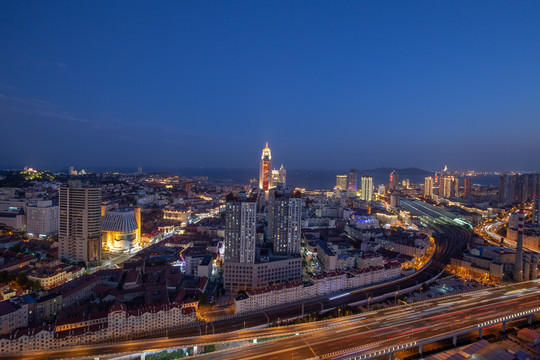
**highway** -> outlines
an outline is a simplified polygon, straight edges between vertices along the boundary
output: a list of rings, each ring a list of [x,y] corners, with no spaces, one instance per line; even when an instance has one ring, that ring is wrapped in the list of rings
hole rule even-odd
[[[504,238],[496,233],[495,232],[499,227],[503,225],[503,222],[498,221],[491,224],[486,225],[483,229],[487,234],[498,242],[500,242],[502,238],[504,243],[504,244],[509,247],[515,249],[517,245],[516,242],[505,237]],[[540,251],[526,246],[523,246],[525,250],[537,253],[540,253]]]
[[[25,358],[30,359],[74,357],[79,358],[91,358],[105,354],[123,354],[184,347],[190,345],[210,344],[291,335],[284,338],[199,356],[202,359],[302,359],[316,357],[323,359],[340,359],[342,355],[368,353],[403,343],[417,341],[459,329],[476,328],[477,324],[531,309],[540,307],[540,279],[530,282],[468,293],[341,318],[312,323],[264,329],[239,331],[221,334],[172,339],[153,339],[146,341],[133,341],[106,345],[81,346],[48,352],[33,354],[25,354]],[[19,355],[5,358],[20,358]]]
[[[540,310],[540,283],[535,281],[506,288],[499,288],[459,295],[431,301],[379,311],[372,315],[366,315],[360,324],[357,320],[343,320],[339,326],[325,330],[242,347],[198,356],[201,360],[206,359],[266,359],[270,360],[287,359],[307,359],[311,358],[328,359],[346,359],[372,353],[407,343],[419,343],[424,340],[461,330],[474,330],[481,323],[533,309]]]

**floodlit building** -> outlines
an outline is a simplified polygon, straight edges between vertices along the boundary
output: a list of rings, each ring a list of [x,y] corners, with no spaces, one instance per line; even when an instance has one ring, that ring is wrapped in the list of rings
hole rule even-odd
[[[259,181],[259,187],[261,190],[268,191],[272,186],[272,166],[271,151],[269,147],[267,142],[265,147],[262,151],[262,154],[260,162]]]
[[[140,246],[141,236],[141,215],[140,208],[135,208],[133,209],[118,209],[107,211],[105,216],[101,224],[102,242],[103,246],[112,251],[127,251]]]
[[[347,187],[348,182],[347,179],[347,175],[337,175],[336,178],[336,187],[340,188],[342,190],[347,190],[348,185]]]
[[[399,181],[399,177],[397,172],[395,171],[397,170],[393,170],[390,175],[389,184],[389,188],[390,190],[394,190],[398,188]]]
[[[427,197],[431,198],[433,195],[433,178],[431,177],[427,177],[425,178],[424,189],[424,196]]]
[[[368,175],[364,175],[361,179],[361,199],[369,202],[373,200],[373,179],[372,177]]]

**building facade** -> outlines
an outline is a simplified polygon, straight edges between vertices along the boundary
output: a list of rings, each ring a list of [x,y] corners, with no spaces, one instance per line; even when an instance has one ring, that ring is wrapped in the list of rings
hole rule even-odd
[[[373,200],[373,179],[372,177],[368,175],[364,175],[361,179],[361,199],[369,202]]]
[[[288,190],[272,189],[269,194],[268,215],[268,235],[270,240],[273,244],[274,253],[279,254],[300,254],[302,214],[303,200],[300,198],[296,198],[291,195]]]
[[[43,201],[39,201],[34,205],[29,205],[27,208],[27,232],[36,237],[43,235],[48,235],[57,233],[59,224],[59,207],[52,205],[52,201],[48,200]]]
[[[83,187],[79,181],[69,181],[68,186],[60,187],[59,196],[59,258],[77,262],[83,262],[87,264],[98,264],[101,259],[101,188]]]

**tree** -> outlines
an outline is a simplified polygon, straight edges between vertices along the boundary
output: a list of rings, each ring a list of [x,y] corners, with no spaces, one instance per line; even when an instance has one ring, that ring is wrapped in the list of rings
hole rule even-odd
[[[20,286],[25,287],[28,283],[28,278],[26,274],[21,272],[17,276],[17,282]]]

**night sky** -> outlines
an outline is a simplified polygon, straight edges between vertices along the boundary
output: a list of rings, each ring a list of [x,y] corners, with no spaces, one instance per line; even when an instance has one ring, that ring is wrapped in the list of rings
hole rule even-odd
[[[441,169],[446,163],[450,169],[521,170],[540,170],[540,1],[401,1],[251,1],[241,2],[215,1],[128,2],[114,1],[1,1],[0,6],[0,124],[2,144],[0,166],[48,168],[83,167],[215,167],[256,168],[265,141],[269,141],[276,163],[294,169],[372,168],[381,166]]]

